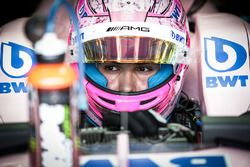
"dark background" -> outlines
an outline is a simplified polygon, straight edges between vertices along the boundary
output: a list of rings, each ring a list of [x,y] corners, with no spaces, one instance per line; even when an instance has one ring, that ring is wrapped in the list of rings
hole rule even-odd
[[[17,18],[30,16],[35,10],[38,7],[39,3],[43,0],[1,0],[0,9],[0,25],[2,25],[8,22]]]
[[[0,26],[1,26],[6,23],[17,18],[22,17],[30,16],[35,10],[38,7],[39,3],[43,0],[1,0],[0,11]],[[219,11],[224,12],[231,13],[237,15],[250,22],[250,5],[248,5],[249,1],[250,0],[211,0],[209,1],[213,2]]]
[[[250,22],[250,4],[249,6],[250,1],[248,0],[210,0],[211,2],[215,4],[215,5],[219,11],[224,12],[231,13],[241,17],[247,21]]]

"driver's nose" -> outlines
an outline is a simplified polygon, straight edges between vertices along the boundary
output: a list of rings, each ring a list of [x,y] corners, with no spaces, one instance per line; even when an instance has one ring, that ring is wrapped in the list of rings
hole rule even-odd
[[[124,71],[121,75],[120,73],[119,84],[119,91],[124,92],[135,92],[136,90],[135,91],[136,87],[136,82],[133,77],[133,73],[130,71]]]

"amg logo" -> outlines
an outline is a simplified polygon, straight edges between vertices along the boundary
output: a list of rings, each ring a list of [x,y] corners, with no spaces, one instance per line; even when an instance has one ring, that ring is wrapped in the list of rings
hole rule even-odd
[[[130,30],[136,30],[145,32],[149,32],[151,30],[147,27],[140,27],[126,26],[116,26],[114,27],[109,27],[106,31],[106,32],[115,31]]]

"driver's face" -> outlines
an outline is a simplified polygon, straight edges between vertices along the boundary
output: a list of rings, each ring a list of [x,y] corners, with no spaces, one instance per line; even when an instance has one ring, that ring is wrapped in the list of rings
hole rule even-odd
[[[107,78],[108,82],[108,88],[112,90],[124,92],[135,92],[147,89],[148,87],[148,79],[160,69],[160,66],[155,64],[127,64],[109,63],[106,63],[102,64],[98,64],[98,68],[101,73]]]

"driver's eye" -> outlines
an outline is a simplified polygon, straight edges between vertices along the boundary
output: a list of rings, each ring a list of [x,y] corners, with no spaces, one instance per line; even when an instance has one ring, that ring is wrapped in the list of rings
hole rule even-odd
[[[137,67],[136,70],[142,72],[147,72],[152,71],[152,68],[144,66],[140,67]]]
[[[118,67],[111,65],[107,65],[109,66],[106,66],[103,68],[107,71],[118,71],[120,69]]]

